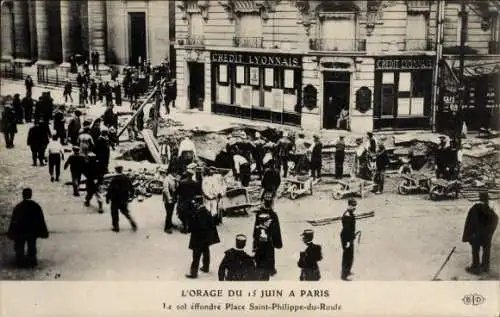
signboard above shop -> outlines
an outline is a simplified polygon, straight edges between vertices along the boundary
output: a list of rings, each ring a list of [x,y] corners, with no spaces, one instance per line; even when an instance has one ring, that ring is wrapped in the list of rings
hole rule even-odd
[[[399,71],[422,70],[432,70],[434,66],[434,58],[430,57],[420,56],[393,56],[387,57],[379,58],[375,60],[375,71]]]
[[[301,57],[293,55],[275,54],[262,54],[252,53],[252,54],[232,52],[211,52],[211,62],[216,63],[229,64],[246,65],[279,67],[294,68],[301,68]]]

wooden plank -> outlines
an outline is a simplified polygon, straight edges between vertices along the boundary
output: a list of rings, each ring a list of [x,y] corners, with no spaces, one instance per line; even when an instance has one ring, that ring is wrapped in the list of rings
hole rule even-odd
[[[153,131],[149,129],[143,129],[141,133],[142,133],[145,143],[154,160],[156,164],[162,164],[162,161],[161,156],[159,152],[159,146],[156,140],[153,135]]]

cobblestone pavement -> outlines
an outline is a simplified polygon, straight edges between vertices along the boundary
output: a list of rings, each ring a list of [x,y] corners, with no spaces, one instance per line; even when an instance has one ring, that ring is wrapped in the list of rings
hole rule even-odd
[[[30,151],[25,144],[28,125],[19,125],[14,149],[6,150],[2,139],[0,145],[0,275],[1,279],[71,280],[184,280],[191,260],[191,254],[187,247],[189,237],[176,231],[171,236],[162,232],[164,212],[160,197],[155,196],[142,202],[132,202],[131,210],[139,225],[139,230],[133,233],[125,219],[121,219],[121,233],[112,233],[109,206],[105,206],[105,214],[98,214],[95,202],[88,208],[83,205],[83,198],[73,197],[69,186],[63,184],[70,179],[69,171],[63,172],[61,183],[50,183],[47,167],[31,167]],[[356,246],[354,265],[354,280],[430,280],[454,245],[458,248],[439,277],[445,280],[472,280],[478,278],[465,272],[464,268],[470,264],[470,247],[460,241],[466,214],[471,203],[462,199],[454,201],[431,202],[426,195],[401,196],[396,194],[396,176],[391,176],[387,182],[387,193],[358,200],[358,212],[375,211],[375,217],[358,221],[358,229],[363,231],[360,244]],[[332,199],[326,179],[324,184],[316,186],[314,196],[304,196],[294,201],[283,198],[277,202],[276,208],[281,221],[284,247],[276,252],[277,274],[273,280],[298,280],[297,259],[303,247],[299,234],[302,230],[310,227],[306,220],[340,216],[345,209],[346,200],[337,201]],[[48,240],[39,240],[39,267],[34,270],[23,270],[12,267],[13,248],[5,233],[12,208],[20,199],[21,189],[30,185],[34,191],[34,199],[42,205],[51,235]],[[323,280],[339,280],[341,253],[339,237],[340,223],[336,223],[315,228],[315,241],[323,246],[324,259],[320,264]],[[200,273],[199,280],[217,280],[216,270],[225,249],[232,247],[235,234],[240,233],[251,235],[254,218],[253,213],[248,217],[225,218],[224,224],[218,229],[222,242],[211,248],[212,256],[211,273]],[[500,270],[500,236],[497,232],[494,238],[492,253],[492,273],[482,279],[498,279]]]

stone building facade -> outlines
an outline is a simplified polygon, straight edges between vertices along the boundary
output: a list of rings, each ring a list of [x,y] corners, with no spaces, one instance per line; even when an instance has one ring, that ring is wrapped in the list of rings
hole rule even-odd
[[[438,1],[409,1],[399,0],[383,1],[279,0],[232,0],[216,1],[184,0],[175,2],[176,56],[176,71],[179,107],[187,108],[201,108],[207,112],[303,127],[307,129],[337,129],[339,115],[348,113],[347,129],[358,132],[388,129],[431,129],[435,123],[436,105],[442,96],[433,90],[439,85],[433,75],[443,67],[448,67],[456,78],[456,47],[460,40],[459,24],[460,2],[448,0],[442,7],[445,13],[442,28],[443,60],[436,57],[438,26]],[[467,28],[468,63],[499,64],[499,7],[495,1],[469,1]],[[498,76],[498,70],[494,67],[489,68]]]
[[[169,58],[170,44],[169,17],[169,9],[174,3],[170,1],[156,0],[122,1],[83,0],[2,0],[1,17],[1,51],[2,61],[12,61],[26,64],[39,63],[37,64],[55,65],[66,62],[72,54],[86,54],[93,50],[98,50],[101,64],[116,65],[126,65],[136,63],[140,55],[143,60],[150,59],[153,64],[157,64]]]

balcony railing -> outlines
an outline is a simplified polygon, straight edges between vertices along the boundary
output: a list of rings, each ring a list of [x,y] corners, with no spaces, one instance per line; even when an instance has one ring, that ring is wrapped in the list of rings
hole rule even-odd
[[[236,47],[257,48],[263,48],[263,37],[233,37],[233,46]]]
[[[366,51],[366,39],[337,39],[319,38],[317,39],[310,39],[310,50],[333,51]]]
[[[498,41],[490,41],[488,47],[488,54],[500,54],[500,42]]]
[[[187,46],[204,46],[205,44],[205,40],[204,36],[188,36],[188,37],[184,39],[186,47]]]
[[[430,39],[407,39],[405,45],[405,50],[408,51],[429,51],[434,50],[434,41]]]

